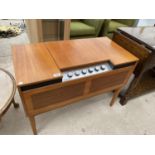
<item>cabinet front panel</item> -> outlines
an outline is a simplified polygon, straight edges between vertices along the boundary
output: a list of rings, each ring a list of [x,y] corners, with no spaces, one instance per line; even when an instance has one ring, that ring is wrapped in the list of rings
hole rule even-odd
[[[123,71],[112,73],[114,74],[109,75],[109,74],[101,76],[101,77],[96,78],[92,80],[91,85],[90,92],[93,92],[103,90],[111,87],[111,88],[115,86],[123,84],[125,80],[128,75],[129,70],[128,72],[128,70],[121,70]]]
[[[31,96],[32,100],[32,104],[34,109],[43,108],[41,107],[49,106],[49,105],[58,103],[72,99],[83,95],[85,83],[83,82],[81,83],[79,83],[66,86],[62,86],[62,87],[50,90],[43,92],[39,92],[41,93],[34,94]]]

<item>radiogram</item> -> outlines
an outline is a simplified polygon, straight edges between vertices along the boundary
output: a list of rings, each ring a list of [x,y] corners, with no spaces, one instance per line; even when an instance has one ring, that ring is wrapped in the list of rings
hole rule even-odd
[[[106,37],[102,37],[100,38],[82,39],[62,41],[57,41],[33,44],[21,45],[13,46],[13,59],[17,85],[22,101],[26,114],[30,121],[34,134],[37,134],[37,131],[34,117],[39,114],[73,103],[80,100],[106,92],[111,91],[115,92],[109,105],[112,106],[121,89],[125,85],[133,71],[136,66],[138,60],[136,57],[120,46]]]

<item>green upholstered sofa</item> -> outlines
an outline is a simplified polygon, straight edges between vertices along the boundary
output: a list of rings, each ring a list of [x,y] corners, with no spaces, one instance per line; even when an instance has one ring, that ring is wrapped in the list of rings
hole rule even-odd
[[[108,19],[104,21],[104,23],[102,33],[103,36],[109,36],[107,37],[112,38],[114,30],[115,32],[117,28],[122,27],[127,27],[127,26],[129,27],[133,27],[137,25],[138,21],[137,19]]]
[[[102,19],[80,19],[78,20],[71,20],[70,29],[70,37],[71,39],[78,38],[85,38],[94,37],[98,37],[99,34],[101,30],[104,20]]]

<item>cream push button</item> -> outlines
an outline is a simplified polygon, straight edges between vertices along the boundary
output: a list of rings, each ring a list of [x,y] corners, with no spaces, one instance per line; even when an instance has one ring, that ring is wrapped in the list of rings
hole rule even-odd
[[[85,70],[84,68],[82,71],[82,74],[86,74],[87,72],[86,68]]]
[[[72,74],[74,73],[70,72],[66,75],[70,78],[74,75]]]
[[[76,71],[75,74],[77,76],[81,75],[80,74],[80,71]]]
[[[105,70],[105,66],[103,65],[102,64],[100,68],[103,70]]]
[[[90,74],[91,73],[93,72],[93,68],[89,68],[88,70]]]
[[[99,71],[100,70],[99,66],[96,66],[95,69],[95,71]]]

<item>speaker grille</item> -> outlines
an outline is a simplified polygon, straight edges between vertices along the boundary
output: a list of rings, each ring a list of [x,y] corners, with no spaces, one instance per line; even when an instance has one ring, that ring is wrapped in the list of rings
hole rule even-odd
[[[122,84],[124,82],[125,78],[127,75],[128,71],[121,71],[123,72],[116,73],[112,75],[108,76],[110,75],[105,75],[103,76],[92,80],[91,89],[90,87],[90,92],[100,91],[101,90],[112,87],[118,85]]]
[[[32,96],[32,100],[33,108],[36,109],[44,107],[49,105],[54,104],[72,99],[80,96],[83,95],[85,83],[83,82],[81,83],[74,84],[67,86],[65,86],[51,90],[37,94],[35,94]]]

